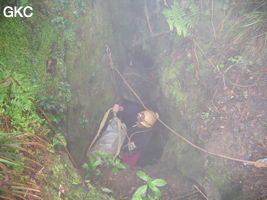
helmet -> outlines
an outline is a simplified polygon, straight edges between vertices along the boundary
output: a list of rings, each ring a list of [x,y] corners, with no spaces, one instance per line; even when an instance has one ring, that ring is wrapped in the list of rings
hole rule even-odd
[[[137,117],[137,121],[140,122],[138,123],[147,128],[148,128],[152,127],[158,118],[159,117],[158,113],[156,113],[150,110],[145,110],[143,111],[138,113]]]

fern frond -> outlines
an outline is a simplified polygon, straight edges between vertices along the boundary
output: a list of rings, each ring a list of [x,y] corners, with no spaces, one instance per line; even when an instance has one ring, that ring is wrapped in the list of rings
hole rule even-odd
[[[197,13],[198,12],[196,7],[192,5],[189,8],[191,14],[190,15],[186,13],[183,10],[177,2],[174,2],[170,9],[164,9],[162,12],[162,13],[165,17],[171,31],[175,30],[179,36],[187,37],[188,31],[193,25],[192,16],[195,16]]]

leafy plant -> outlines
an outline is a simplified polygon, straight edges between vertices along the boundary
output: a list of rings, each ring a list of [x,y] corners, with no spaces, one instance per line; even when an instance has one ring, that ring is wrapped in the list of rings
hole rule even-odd
[[[182,36],[186,37],[190,28],[192,28],[193,23],[192,18],[192,16],[196,15],[197,12],[195,7],[191,6],[189,8],[188,12],[185,12],[177,2],[174,2],[170,9],[164,9],[162,12],[162,13],[165,17],[171,31],[172,31],[175,29],[178,35],[178,36]]]
[[[25,199],[25,197],[30,198],[40,198],[40,194],[36,193],[36,188],[39,188],[38,183],[29,175],[36,174],[43,167],[42,163],[43,157],[41,156],[47,154],[47,142],[35,134],[47,133],[47,128],[43,125],[44,120],[39,117],[35,109],[34,100],[36,96],[37,87],[28,80],[23,75],[0,69],[0,120],[0,181],[1,185],[0,194],[0,199]]]
[[[75,7],[73,13],[76,17],[80,17],[86,14],[86,8],[88,8],[88,3],[89,1],[78,0],[76,1],[75,2]]]
[[[119,171],[121,169],[126,169],[126,167],[123,163],[122,164],[120,160],[116,158],[117,159],[113,159],[112,156],[108,155],[110,156],[107,156],[106,162],[108,167],[111,168],[112,172],[116,175]]]
[[[208,111],[204,112],[201,113],[201,116],[200,116],[206,126],[211,120],[214,120],[214,117],[212,115],[212,109],[210,108],[208,108]]]
[[[49,117],[50,120],[57,124],[60,123],[63,118],[65,110],[66,110],[66,103],[69,102],[69,101],[71,97],[70,85],[66,82],[59,82],[55,83],[57,84],[56,94],[47,96],[40,96],[38,100],[38,105],[40,106],[48,113]]]
[[[33,102],[37,91],[38,87],[34,85],[21,74],[13,73],[11,76],[15,78],[6,80],[3,84],[9,83],[9,85],[4,86],[0,87],[0,115],[5,121],[6,126],[5,127],[7,131],[13,129],[19,131],[34,132],[35,129],[41,126],[41,124],[44,120],[39,117],[35,111],[35,106]],[[4,71],[0,76],[0,80],[2,80],[11,75],[11,71]]]
[[[120,160],[116,158],[115,160],[112,156],[113,155],[108,155],[102,152],[95,152],[94,154],[89,157],[88,162],[82,165],[84,166],[82,166],[86,171],[86,178],[87,178],[95,174],[97,175],[101,174],[101,172],[99,168],[101,166],[105,166],[111,169],[114,174],[116,175],[119,171],[121,169],[125,169],[126,167]]]
[[[234,64],[237,64],[242,62],[243,58],[242,56],[236,56],[228,58],[228,61]]]
[[[58,133],[53,136],[52,137],[52,143],[48,144],[49,149],[48,150],[49,152],[54,153],[55,151],[54,147],[62,145],[60,146],[67,146],[67,142],[63,134],[62,133]]]
[[[96,152],[95,155],[96,156],[100,159],[102,160],[104,165],[111,169],[114,174],[117,174],[120,169],[125,169],[126,167],[120,160],[116,158],[114,159],[112,155],[108,155],[102,152]]]
[[[155,179],[147,175],[145,172],[138,170],[136,173],[137,176],[144,181],[145,181],[145,184],[139,187],[135,192],[132,197],[132,200],[156,200],[160,199],[161,195],[161,192],[158,187],[162,187],[166,185],[167,184],[165,180],[161,179]]]
[[[103,163],[104,162],[100,159],[99,159],[95,156],[91,156],[88,158],[88,162],[83,164],[82,167],[82,168],[86,170],[86,174],[85,177],[86,179],[94,175],[94,174],[99,175],[101,174],[101,172],[99,168]]]

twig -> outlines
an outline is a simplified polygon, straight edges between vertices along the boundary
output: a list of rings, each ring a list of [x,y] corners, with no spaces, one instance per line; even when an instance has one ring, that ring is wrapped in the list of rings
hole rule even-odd
[[[40,106],[36,105],[37,108],[41,113],[48,123],[49,127],[51,128],[54,133],[56,133],[56,131],[53,125],[52,124],[51,120],[49,118],[45,112]]]
[[[167,7],[169,7],[169,6],[166,0],[163,0],[164,5]]]
[[[193,185],[202,196],[207,200],[208,200],[208,197],[195,185]]]
[[[199,44],[195,41],[196,46],[198,47],[203,55],[214,68],[216,68],[215,64],[210,60],[202,49]]]
[[[214,99],[217,93],[217,88],[216,88],[214,93],[212,97],[212,101],[211,101],[213,106],[215,107],[216,111],[218,111],[218,109],[214,102]]]
[[[224,27],[224,24],[225,22],[232,12],[232,10],[236,8],[239,4],[237,2],[236,5],[232,6],[231,8],[227,10],[227,14],[226,12],[225,15],[223,19],[221,21],[221,25],[219,26],[220,28],[219,27],[219,32],[223,32],[222,31]]]
[[[232,85],[233,85],[237,87],[243,87],[241,88],[251,87],[255,86],[257,84],[258,78],[254,83],[247,85],[243,85],[235,83],[234,83],[228,79],[228,82]],[[234,64],[231,65],[227,68],[225,69],[223,73],[224,75],[225,76],[229,70],[233,67],[238,67],[238,65]]]
[[[36,106],[42,114],[47,121],[50,127],[55,134],[56,132],[56,130],[51,121],[48,117],[44,110],[39,106],[36,105]],[[76,162],[70,153],[67,147],[68,146],[63,145],[64,149],[71,161],[74,167],[78,170],[78,166]]]
[[[213,0],[211,0],[211,23],[214,36],[215,39],[216,37],[216,32],[214,27],[213,18]]]
[[[10,130],[9,122],[9,118],[4,115],[3,114],[3,118],[5,123],[5,128],[8,130]]]
[[[230,84],[234,85],[234,86],[243,88],[252,87],[256,85],[257,83],[256,82],[252,84],[248,85],[243,85],[231,82],[232,81],[228,80]]]
[[[213,68],[217,68],[217,69],[220,73],[222,76],[222,78],[224,86],[224,90],[228,89],[227,88],[225,80],[225,76],[223,72],[218,68],[218,66],[213,63],[207,56],[198,43],[195,41],[195,45],[199,48],[203,56],[206,58]]]
[[[151,26],[149,17],[148,12],[147,4],[147,0],[145,0],[144,3],[144,14],[145,14],[148,27],[150,33],[153,33]]]
[[[192,50],[191,48],[192,52],[192,57],[194,62],[195,70],[195,77],[197,81],[200,81],[200,76],[199,74],[200,70],[200,66],[198,57],[196,52],[195,41],[192,37],[191,39],[192,45]]]
[[[16,80],[12,74],[8,75],[7,77],[0,81],[0,84],[2,84],[8,80],[10,78],[11,78],[15,81],[17,85],[21,86],[21,84]]]

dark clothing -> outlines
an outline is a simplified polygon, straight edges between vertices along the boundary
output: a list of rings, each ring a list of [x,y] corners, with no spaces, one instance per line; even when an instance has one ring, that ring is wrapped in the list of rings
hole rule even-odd
[[[123,111],[118,112],[118,116],[121,120],[126,125],[127,129],[127,136],[122,147],[122,151],[126,151],[127,152],[129,151],[128,146],[129,142],[134,142],[135,146],[136,146],[135,150],[142,151],[140,152],[144,151],[147,145],[150,140],[152,135],[151,128],[141,128],[136,126],[137,116],[138,113],[144,110],[142,106],[138,104],[131,102],[127,101],[120,104],[123,108]]]

